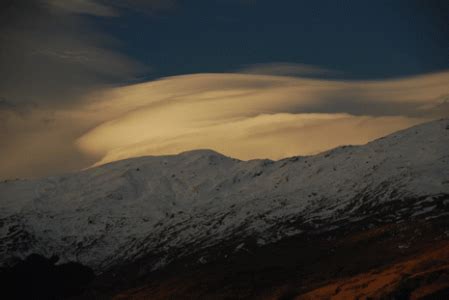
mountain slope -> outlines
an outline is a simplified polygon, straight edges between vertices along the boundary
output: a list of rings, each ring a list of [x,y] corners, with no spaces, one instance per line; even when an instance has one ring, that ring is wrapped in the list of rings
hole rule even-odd
[[[196,257],[190,263],[202,264],[277,242],[292,236],[332,231],[351,225],[372,228],[388,223],[398,224],[410,220],[437,219],[449,215],[449,120],[439,120],[411,128],[361,146],[341,147],[315,156],[295,157],[278,161],[263,160],[241,161],[223,156],[210,150],[197,150],[173,156],[142,157],[112,163],[77,173],[37,180],[23,180],[7,181],[0,184],[0,265],[8,265],[15,256],[23,258],[32,253],[41,254],[45,256],[58,255],[62,262],[75,261],[91,267],[98,273],[119,269],[133,262],[139,261],[139,273],[145,274],[187,257]]]

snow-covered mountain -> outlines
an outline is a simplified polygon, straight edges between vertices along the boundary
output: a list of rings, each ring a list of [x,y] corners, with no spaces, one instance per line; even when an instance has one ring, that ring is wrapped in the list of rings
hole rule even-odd
[[[344,224],[359,223],[364,220],[363,226],[372,227],[383,222],[397,223],[414,218],[433,218],[449,214],[449,120],[445,119],[413,127],[362,146],[344,146],[313,156],[288,158],[279,161],[263,160],[239,161],[209,150],[197,150],[171,156],[133,158],[70,174],[38,180],[13,180],[0,183],[0,265],[6,264],[14,257],[25,257],[33,252],[47,256],[58,255],[63,261],[75,261],[91,267],[99,273],[145,257],[144,271],[155,270],[182,257],[198,253],[198,263],[204,263],[219,255],[226,256],[249,247],[256,247],[272,243],[289,236],[335,229]],[[228,243],[222,252],[206,252],[214,246]]]

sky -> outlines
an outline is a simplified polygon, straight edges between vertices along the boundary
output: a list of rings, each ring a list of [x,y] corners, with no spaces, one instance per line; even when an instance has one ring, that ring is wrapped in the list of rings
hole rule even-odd
[[[271,158],[278,159],[295,155],[311,155],[344,144],[362,144],[395,131],[430,120],[449,116],[449,2],[445,0],[353,0],[279,1],[257,0],[127,0],[4,0],[0,6],[0,179],[41,177],[75,171],[117,160],[136,156],[174,154],[192,149],[207,148],[241,159]]]

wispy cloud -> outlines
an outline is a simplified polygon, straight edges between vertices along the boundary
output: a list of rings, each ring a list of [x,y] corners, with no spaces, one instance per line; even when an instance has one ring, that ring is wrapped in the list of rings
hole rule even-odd
[[[48,5],[51,9],[55,9],[61,12],[72,14],[83,14],[107,17],[112,17],[120,15],[121,10],[125,9],[147,13],[153,13],[171,10],[177,7],[177,0],[63,0],[65,1],[57,0],[40,0],[44,3]]]
[[[115,50],[119,42],[95,29],[89,21],[80,14],[86,14],[106,16],[113,16],[113,9],[98,2],[83,0],[55,1],[51,0],[20,0],[13,2],[2,11],[2,23],[0,29],[0,64],[2,68],[0,75],[0,96],[17,105],[26,105],[30,102],[34,102],[40,105],[70,105],[88,91],[103,85],[121,81],[135,76],[146,67]]]
[[[0,176],[33,176],[41,174],[48,174],[78,167],[84,164],[92,163],[92,159],[75,147],[74,140],[88,127],[75,123],[71,126],[70,121],[84,122],[70,118],[60,117],[61,111],[69,111],[71,107],[79,107],[81,101],[87,93],[136,76],[147,67],[118,52],[119,41],[98,31],[86,16],[111,17],[117,15],[117,8],[100,1],[76,0],[57,1],[51,0],[16,0],[0,4],[0,157]],[[92,127],[97,123],[85,123]]]
[[[59,10],[61,12],[75,14],[86,14],[98,16],[106,16],[108,17],[117,15],[117,12],[111,7],[103,4],[98,1],[88,0],[63,0],[65,1],[57,0],[43,0],[50,8]]]
[[[449,76],[449,72],[396,80],[374,81],[330,81],[271,76],[232,74],[202,74],[173,77],[153,82],[116,89],[105,95],[107,103],[100,100],[91,109],[111,112],[111,120],[103,123],[79,138],[78,143],[83,151],[104,157],[97,163],[102,163],[134,156],[172,153],[199,148],[211,148],[228,155],[244,159],[259,158],[281,158],[286,156],[312,154],[343,144],[360,144],[389,133],[423,121],[449,115],[449,111],[441,111],[441,95],[448,92]]]
[[[135,156],[174,153],[199,148],[210,148],[228,155],[243,159],[262,158],[278,159],[286,156],[312,154],[343,144],[361,144],[389,133],[428,120],[449,116],[447,101],[449,82],[449,71],[407,78],[372,81],[322,80],[293,77],[244,74],[199,74],[170,77],[150,82],[94,91],[85,96],[83,101],[69,107],[34,107],[26,113],[28,117],[12,112],[9,105],[4,106],[3,132],[7,132],[8,143],[0,147],[0,176],[38,176],[76,169]]]

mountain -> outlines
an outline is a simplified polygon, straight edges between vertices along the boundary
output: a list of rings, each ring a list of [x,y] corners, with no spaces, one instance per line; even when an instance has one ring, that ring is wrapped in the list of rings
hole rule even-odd
[[[378,274],[413,257],[429,253],[447,253],[436,247],[445,247],[449,233],[449,150],[449,119],[442,119],[407,129],[361,146],[343,146],[314,156],[294,157],[277,161],[265,160],[240,161],[209,150],[197,150],[170,156],[142,157],[115,162],[76,173],[36,180],[7,180],[0,184],[0,265],[6,268],[34,253],[47,257],[57,255],[60,263],[76,262],[91,268],[98,276],[89,293],[97,295],[149,296],[153,299],[176,297],[213,299],[262,297],[290,299],[325,295],[326,286],[336,295],[334,285],[378,267]],[[209,288],[191,276],[196,276],[209,284]],[[179,289],[169,288],[169,283],[176,283]]]

